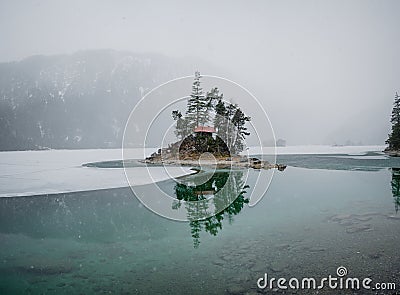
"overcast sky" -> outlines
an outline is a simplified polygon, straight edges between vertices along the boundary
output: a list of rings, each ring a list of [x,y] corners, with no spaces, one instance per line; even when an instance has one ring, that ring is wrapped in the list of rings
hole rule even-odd
[[[0,0],[0,61],[18,60],[33,54],[48,54],[71,53],[81,49],[110,48],[128,50],[135,52],[153,52],[175,57],[195,57],[218,68],[218,73],[202,73],[222,75],[243,85],[259,98],[269,114],[277,137],[287,139],[289,144],[343,143],[348,139],[366,144],[383,144],[389,130],[389,118],[395,91],[400,91],[400,1],[337,1],[144,1],[70,1],[8,1]]]

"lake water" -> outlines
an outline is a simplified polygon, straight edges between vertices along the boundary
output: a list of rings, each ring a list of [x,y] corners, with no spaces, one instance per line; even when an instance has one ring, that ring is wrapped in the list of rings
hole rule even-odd
[[[395,282],[399,290],[400,260],[400,215],[397,211],[400,199],[400,162],[375,153],[369,153],[362,155],[280,155],[277,162],[289,164],[285,171],[276,173],[266,194],[255,207],[248,208],[245,192],[229,208],[214,218],[198,222],[176,222],[158,216],[141,205],[129,188],[125,188],[32,197],[0,198],[0,294],[92,294],[97,293],[130,294],[239,294],[260,292],[256,281],[266,273],[270,276],[289,278],[315,277],[320,278],[335,275],[339,265],[347,268],[349,277],[370,277],[375,282]],[[177,186],[172,179],[159,183],[163,189],[184,199],[196,190],[183,186]],[[257,176],[267,171],[250,170],[246,183],[250,192]],[[212,183],[223,183],[229,171],[219,171]],[[324,288],[319,293],[334,294],[338,292]],[[202,190],[218,189],[218,185],[202,188]],[[316,293],[318,290],[304,291],[297,293]],[[353,291],[363,295],[366,291]],[[240,179],[240,171],[234,174]],[[381,294],[393,294],[388,291]]]

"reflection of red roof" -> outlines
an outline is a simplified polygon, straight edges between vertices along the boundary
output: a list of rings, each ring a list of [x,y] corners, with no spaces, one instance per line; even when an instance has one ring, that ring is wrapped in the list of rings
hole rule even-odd
[[[195,127],[194,132],[201,132],[210,133],[214,133],[216,132],[214,128],[215,127],[203,126],[197,126],[199,127]]]
[[[214,195],[215,193],[215,191],[213,190],[210,190],[206,191],[195,191],[193,192],[197,195]]]

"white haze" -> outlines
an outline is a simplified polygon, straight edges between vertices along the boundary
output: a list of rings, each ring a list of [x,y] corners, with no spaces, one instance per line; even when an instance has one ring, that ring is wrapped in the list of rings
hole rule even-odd
[[[256,95],[267,110],[278,138],[286,138],[289,144],[322,144],[345,143],[347,139],[365,144],[383,144],[390,129],[389,118],[395,91],[400,89],[400,1],[227,1],[70,1],[19,1],[0,1],[0,61],[18,60],[31,55],[69,53],[82,49],[111,48],[136,52],[154,52],[173,57],[193,58],[200,61],[197,68],[205,74],[220,75],[240,83]],[[214,72],[206,72],[211,64]]]

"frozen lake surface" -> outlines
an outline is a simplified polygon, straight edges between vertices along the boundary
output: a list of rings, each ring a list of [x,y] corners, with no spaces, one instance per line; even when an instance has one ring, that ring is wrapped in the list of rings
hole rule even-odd
[[[121,149],[94,149],[92,150],[62,150],[26,151],[0,152],[0,197],[8,197],[49,194],[125,187],[129,186],[126,179],[123,169],[104,169],[92,167],[82,167],[84,163],[116,160],[120,160],[122,157]],[[135,179],[135,185],[142,185],[160,181],[193,173],[189,168],[170,167],[167,172],[161,167],[150,167],[152,178],[148,173],[144,173],[145,167],[131,167],[131,174]],[[143,159],[143,150],[138,148],[134,154],[137,159]],[[149,149],[148,153],[153,152]]]
[[[296,154],[341,154],[362,155],[368,152],[380,152],[384,150],[385,146],[378,145],[358,146],[339,146],[317,145],[301,145],[297,146],[293,146],[277,147],[275,151],[273,147],[263,147],[261,150],[261,147],[249,147],[248,153],[252,155],[265,154],[272,154],[276,152],[277,155]]]

